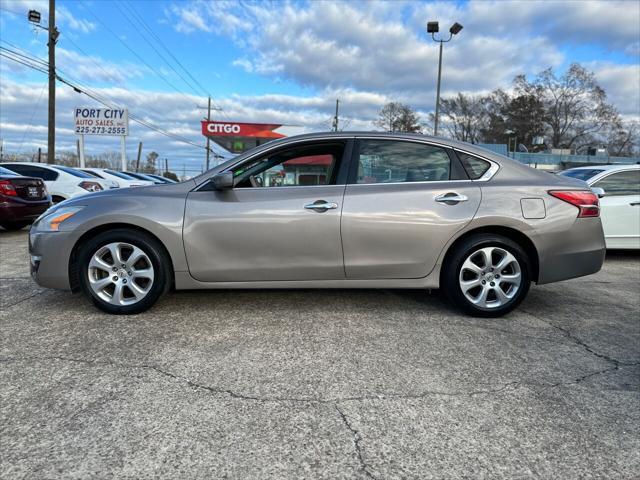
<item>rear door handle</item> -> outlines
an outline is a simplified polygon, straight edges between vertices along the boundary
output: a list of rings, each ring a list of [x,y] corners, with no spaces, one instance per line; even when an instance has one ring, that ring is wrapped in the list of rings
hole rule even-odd
[[[442,194],[436,197],[435,196],[435,201],[440,203],[444,203],[449,205],[453,205],[462,202],[468,201],[468,197],[462,194],[458,194],[454,192],[450,192],[448,193]]]
[[[630,206],[639,206],[640,204],[640,202],[632,202],[631,201]]]
[[[337,203],[329,202],[322,200],[318,200],[313,203],[305,205],[304,208],[309,210],[313,210],[317,212],[321,213],[325,212],[330,209],[337,209],[338,207]]]

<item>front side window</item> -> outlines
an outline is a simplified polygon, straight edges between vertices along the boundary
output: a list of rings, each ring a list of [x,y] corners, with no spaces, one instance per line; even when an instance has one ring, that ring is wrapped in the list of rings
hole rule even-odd
[[[607,196],[636,195],[640,195],[640,170],[631,170],[611,174],[604,178],[596,182],[593,186],[603,188]]]
[[[451,168],[450,159],[446,151],[439,147],[412,142],[389,140],[361,140],[358,155],[358,167],[356,183],[361,184],[369,184],[411,182],[440,181],[449,180]]]
[[[344,143],[307,146],[278,151],[268,155],[241,165],[234,170],[237,188],[250,187],[280,187],[326,185],[334,183],[338,165],[344,151]]]

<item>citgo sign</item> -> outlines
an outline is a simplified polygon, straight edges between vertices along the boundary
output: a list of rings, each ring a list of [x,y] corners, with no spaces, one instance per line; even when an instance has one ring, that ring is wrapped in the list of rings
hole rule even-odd
[[[283,125],[277,124],[268,124],[250,123],[230,122],[208,121],[202,121],[202,135],[212,137],[245,137],[268,138],[282,138],[284,135],[275,131]]]

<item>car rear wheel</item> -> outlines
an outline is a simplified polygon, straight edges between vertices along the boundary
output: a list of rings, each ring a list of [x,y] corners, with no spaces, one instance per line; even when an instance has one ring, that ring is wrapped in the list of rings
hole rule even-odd
[[[114,314],[133,314],[142,312],[150,308],[167,289],[171,277],[170,262],[160,244],[152,237],[141,232],[123,229],[118,229],[100,234],[82,246],[79,253],[79,267],[81,288],[97,307],[106,312]]]
[[[526,252],[516,243],[510,239],[499,235],[489,234],[479,234],[467,238],[459,244],[448,258],[448,263],[444,267],[441,287],[449,303],[471,315],[481,317],[498,317],[510,312],[525,298],[530,286],[530,264]]]

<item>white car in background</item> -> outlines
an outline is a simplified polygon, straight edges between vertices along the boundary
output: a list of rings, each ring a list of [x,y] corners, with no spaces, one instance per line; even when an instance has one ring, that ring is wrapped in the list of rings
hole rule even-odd
[[[585,181],[593,188],[600,188],[604,190],[604,196],[600,198],[601,217],[605,236],[606,245],[607,249],[640,249],[640,165],[606,165],[602,166],[590,166],[574,168],[560,172],[560,175],[571,177]]]
[[[45,182],[47,189],[51,195],[53,203],[57,203],[70,198],[85,194],[117,188],[117,183],[94,177],[86,173],[74,169],[70,167],[55,165],[26,162],[3,162],[2,166],[24,176],[39,178]]]
[[[137,179],[126,173],[116,171],[109,169],[89,167],[87,168],[79,168],[77,169],[96,177],[115,182],[120,188],[147,186],[154,185],[154,182]]]

